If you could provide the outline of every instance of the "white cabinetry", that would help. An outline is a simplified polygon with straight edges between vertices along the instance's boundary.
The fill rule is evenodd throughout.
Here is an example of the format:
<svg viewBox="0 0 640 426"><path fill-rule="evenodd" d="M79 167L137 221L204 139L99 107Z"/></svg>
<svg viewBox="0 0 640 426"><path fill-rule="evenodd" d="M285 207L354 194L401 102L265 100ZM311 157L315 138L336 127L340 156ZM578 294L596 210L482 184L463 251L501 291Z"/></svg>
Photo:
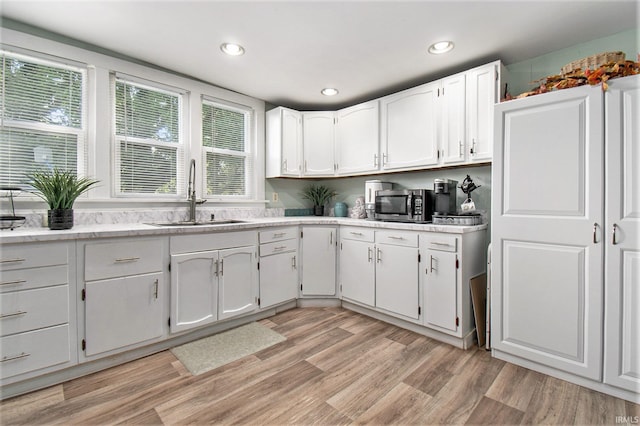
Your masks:
<svg viewBox="0 0 640 426"><path fill-rule="evenodd" d="M380 133L382 156L382 168L385 170L404 169L437 165L439 160L438 151L439 112L438 93L440 86L439 81L412 88L380 99L381 116L380 127Z"/></svg>
<svg viewBox="0 0 640 426"><path fill-rule="evenodd" d="M640 111L640 75L612 80L605 95L600 87L579 87L501 104L496 109L495 133L503 136L496 140L494 164L494 190L492 250L492 344L496 356L545 372L562 374L567 379L635 401L640 400L640 319L638 308L640 303L639 176L640 131L637 118Z"/></svg>
<svg viewBox="0 0 640 426"><path fill-rule="evenodd" d="M466 75L462 73L441 80L441 94L440 98L441 106L441 145L443 153L442 163L446 164L463 163L466 159L465 155L466 129L465 115L466 111Z"/></svg>
<svg viewBox="0 0 640 426"><path fill-rule="evenodd" d="M491 161L493 154L493 116L495 104L500 101L500 80L504 81L504 69L500 62L495 62L471 70L466 73L466 96L467 110L466 117L467 129L466 144L467 162L476 162Z"/></svg>
<svg viewBox="0 0 640 426"><path fill-rule="evenodd" d="M640 277L640 126L638 118L640 114L640 76L610 81L610 87L605 95L605 106L608 119L605 124L606 163L605 218L602 243L605 247L605 282L604 383L619 387L640 394L640 386Z"/></svg>
<svg viewBox="0 0 640 426"><path fill-rule="evenodd" d="M171 314L170 327L172 333L183 331L256 310L258 305L258 286L256 240L256 233L251 231L244 231L216 234L205 234L170 237L171 263Z"/></svg>
<svg viewBox="0 0 640 426"><path fill-rule="evenodd" d="M336 118L335 149L338 174L345 175L375 172L379 167L379 102L375 100L337 111Z"/></svg>
<svg viewBox="0 0 640 426"><path fill-rule="evenodd" d="M67 243L40 243L36 244L3 245L0 257L0 384L9 383L70 366L77 362L77 354L73 332L75 325L75 311L70 308L70 298L75 291L75 278L74 245Z"/></svg>
<svg viewBox="0 0 640 426"><path fill-rule="evenodd" d="M302 124L301 113L297 111L282 107L278 107L266 112L266 130L267 134L266 141L266 178L285 176L299 176L301 172L302 148Z"/></svg>
<svg viewBox="0 0 640 426"><path fill-rule="evenodd" d="M298 295L299 276L298 271L298 227L288 227L259 232L260 250L260 307L265 308L296 299Z"/></svg>
<svg viewBox="0 0 640 426"><path fill-rule="evenodd" d="M84 336L85 356L89 357L132 346L150 342L162 338L164 334L165 315L165 275L163 271L167 256L167 239L163 238L137 239L122 239L96 243L86 243L82 245L84 257Z"/></svg>
<svg viewBox="0 0 640 426"><path fill-rule="evenodd" d="M333 176L335 172L334 149L334 112L302 112L303 124L303 176Z"/></svg>
<svg viewBox="0 0 640 426"><path fill-rule="evenodd" d="M384 231L376 231L376 244L375 251L376 273L375 295L376 306L394 315L399 315L416 321L420 316L419 277L419 265L418 234L414 232L409 232L386 230Z"/></svg>
<svg viewBox="0 0 640 426"><path fill-rule="evenodd" d="M301 290L303 296L336 296L336 262L337 228L332 226L303 226L301 236L302 265L301 278Z"/></svg>
<svg viewBox="0 0 640 426"><path fill-rule="evenodd" d="M340 232L340 248L339 261L340 281L341 294L343 299L363 304L371 307L375 306L375 262L374 258L375 250L375 246L374 242L375 236L374 231L366 228L348 227L341 227Z"/></svg>
<svg viewBox="0 0 640 426"><path fill-rule="evenodd" d="M424 285L425 299L424 303L425 313L424 317L425 325L445 330L449 332L456 332L459 326L458 305L458 289L459 281L458 277L459 261L457 252L458 246L458 239L455 235L439 234L422 234L421 240L425 256Z"/></svg>

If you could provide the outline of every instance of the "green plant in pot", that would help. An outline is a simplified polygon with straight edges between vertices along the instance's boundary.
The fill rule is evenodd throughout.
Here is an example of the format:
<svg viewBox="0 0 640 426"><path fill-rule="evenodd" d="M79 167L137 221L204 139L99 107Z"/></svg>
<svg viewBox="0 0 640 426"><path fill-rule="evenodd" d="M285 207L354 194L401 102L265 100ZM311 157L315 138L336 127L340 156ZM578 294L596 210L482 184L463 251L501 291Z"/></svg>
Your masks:
<svg viewBox="0 0 640 426"><path fill-rule="evenodd" d="M314 208L314 215L319 216L324 216L324 207L326 203L330 201L332 197L336 195L336 192L332 189L323 185L316 185L312 184L306 187L302 193L303 198L307 199L313 202Z"/></svg>
<svg viewBox="0 0 640 426"><path fill-rule="evenodd" d="M99 181L84 177L77 177L74 171L62 170L55 168L50 171L41 171L35 172L30 176L31 180L31 184L37 192L35 194L44 200L49 205L48 216L48 225L51 230L69 229L73 227L73 205L76 199L95 185Z"/></svg>

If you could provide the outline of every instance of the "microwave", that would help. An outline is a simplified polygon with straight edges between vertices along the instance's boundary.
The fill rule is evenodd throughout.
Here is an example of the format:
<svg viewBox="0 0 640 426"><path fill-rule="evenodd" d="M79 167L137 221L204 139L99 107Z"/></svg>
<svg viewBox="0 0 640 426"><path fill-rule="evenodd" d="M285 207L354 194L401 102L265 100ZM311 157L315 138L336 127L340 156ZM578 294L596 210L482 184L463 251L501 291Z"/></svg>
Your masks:
<svg viewBox="0 0 640 426"><path fill-rule="evenodd" d="M415 189L411 190L380 190L376 192L374 217L376 220L406 222L425 223L429 223L432 221L433 209L433 191L426 189Z"/></svg>

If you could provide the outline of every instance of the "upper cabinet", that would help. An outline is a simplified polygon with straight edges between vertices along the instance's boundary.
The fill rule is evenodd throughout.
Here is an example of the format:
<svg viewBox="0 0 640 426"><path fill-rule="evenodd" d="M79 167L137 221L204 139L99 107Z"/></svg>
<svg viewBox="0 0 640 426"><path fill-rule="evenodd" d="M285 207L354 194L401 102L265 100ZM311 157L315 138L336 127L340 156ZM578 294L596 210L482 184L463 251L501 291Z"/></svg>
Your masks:
<svg viewBox="0 0 640 426"><path fill-rule="evenodd" d="M279 107L266 112L266 125L267 129L266 148L267 157L266 166L266 178L285 176L293 177L301 175L302 143L302 116L300 112L283 107Z"/></svg>
<svg viewBox="0 0 640 426"><path fill-rule="evenodd" d="M446 166L491 162L493 142L493 110L501 95L504 68L499 60L485 65L375 100L333 112L299 112L283 108L277 108L267 113L267 177L287 176L312 177L346 176L381 172L422 169Z"/></svg>
<svg viewBox="0 0 640 426"><path fill-rule="evenodd" d="M334 112L303 112L302 117L303 135L302 139L303 143L303 166L302 170L304 176L331 176L335 173L336 167L334 156Z"/></svg>
<svg viewBox="0 0 640 426"><path fill-rule="evenodd" d="M375 100L340 110L336 113L336 129L335 148L337 163L337 171L339 175L351 175L378 171L379 163L379 110L378 101Z"/></svg>

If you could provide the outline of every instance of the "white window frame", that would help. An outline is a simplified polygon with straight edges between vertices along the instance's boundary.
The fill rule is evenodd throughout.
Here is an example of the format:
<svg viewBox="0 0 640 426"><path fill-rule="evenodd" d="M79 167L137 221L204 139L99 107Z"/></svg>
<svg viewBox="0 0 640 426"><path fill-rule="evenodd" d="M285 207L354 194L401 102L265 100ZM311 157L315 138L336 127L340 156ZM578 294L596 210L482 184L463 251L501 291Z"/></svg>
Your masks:
<svg viewBox="0 0 640 426"><path fill-rule="evenodd" d="M4 113L0 114L0 128L23 130L59 135L74 135L77 139L77 148L76 168L78 177L86 177L88 168L88 106L88 68L86 64L76 62L22 49L9 48L0 44L0 58L4 55L8 55L27 62L78 72L82 75L81 106L81 128L68 127L51 124L27 121L13 120L8 120L4 118ZM86 198L88 194L83 194L82 197ZM4 84L4 81L0 81L0 84Z"/></svg>
<svg viewBox="0 0 640 426"><path fill-rule="evenodd" d="M204 198L224 201L245 200L255 200L256 196L255 178L256 172L256 164L257 159L255 154L253 128L255 117L255 111L252 107L235 103L217 98L202 96L201 104L207 104L216 107L229 110L243 114L245 118L244 125L244 134L245 138L244 149L242 153L238 151L209 147L205 146L203 141L201 141L202 157L202 185ZM245 174L244 178L245 188L245 194L241 195L231 195L209 194L207 190L207 182L208 178L206 162L207 153L227 155L244 159L245 163ZM204 120L204 113L201 116L201 128Z"/></svg>
<svg viewBox="0 0 640 426"><path fill-rule="evenodd" d="M113 160L111 169L112 179L112 197L117 198L180 199L184 199L186 195L185 170L185 128L188 122L185 107L188 103L187 91L167 85L120 73L112 73L110 82L112 110L112 156ZM163 142L148 138L141 138L117 134L116 123L116 82L122 82L142 88L172 95L177 96L179 104L178 143ZM140 146L158 147L163 149L170 148L176 150L176 193L157 193L121 192L122 177L120 172L121 152L120 147L122 143L130 143Z"/></svg>

